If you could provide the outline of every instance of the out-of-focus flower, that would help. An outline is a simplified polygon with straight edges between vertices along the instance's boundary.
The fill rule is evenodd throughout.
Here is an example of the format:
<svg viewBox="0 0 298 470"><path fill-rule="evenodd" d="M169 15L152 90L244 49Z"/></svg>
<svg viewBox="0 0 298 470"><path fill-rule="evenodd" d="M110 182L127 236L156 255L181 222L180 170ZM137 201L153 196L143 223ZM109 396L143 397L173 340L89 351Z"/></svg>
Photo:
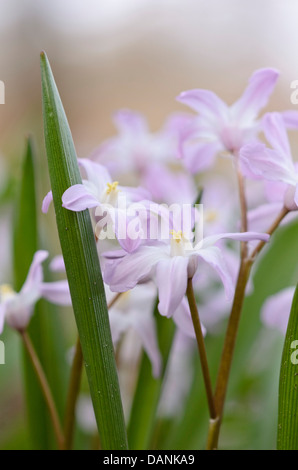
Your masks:
<svg viewBox="0 0 298 470"><path fill-rule="evenodd" d="M78 399L76 410L76 417L79 424L82 430L88 434L95 434L97 431L97 427L95 415L92 403L91 397L86 394L81 394Z"/></svg>
<svg viewBox="0 0 298 470"><path fill-rule="evenodd" d="M248 167L252 174L260 178L264 178L280 184L269 186L267 192L277 194L283 197L283 204L289 210L297 210L298 202L298 165L294 164L283 118L279 113L267 113L263 120L263 127L265 135L272 148L268 148L265 144L257 142L250 143L244 146L240 151L240 155L243 165Z"/></svg>
<svg viewBox="0 0 298 470"><path fill-rule="evenodd" d="M41 264L48 258L48 252L40 250L35 253L27 278L20 292L16 293L9 285L0 285L0 333L2 333L4 321L12 328L21 331L25 330L29 323L36 303L40 298L44 298L55 304L62 305L71 305L71 300L69 290L68 282L65 280L54 282L45 283L43 280L43 273Z"/></svg>
<svg viewBox="0 0 298 470"><path fill-rule="evenodd" d="M185 132L180 144L181 153L189 170L194 173L205 170L213 165L217 153L221 151L237 154L243 145L256 137L261 128L257 119L260 109L265 107L274 88L279 75L277 70L270 68L255 71L250 80L247 88L239 100L229 107L215 94L209 90L197 89L183 92L177 98L179 102L187 105L200 115L193 120L188 132Z"/></svg>
<svg viewBox="0 0 298 470"><path fill-rule="evenodd" d="M109 310L109 315L112 337L114 345L117 346L123 334L130 329L134 330L140 338L142 345L148 356L152 365L152 372L154 377L159 377L161 370L161 357L157 341L155 320L153 316L154 306L156 299L156 289L152 283L146 283L146 284L138 286L133 290L123 293L117 301ZM107 301L111 300L114 294L106 287Z"/></svg>
<svg viewBox="0 0 298 470"><path fill-rule="evenodd" d="M159 408L159 412L162 416L169 417L177 417L183 410L185 405L185 401L191 385L193 376L193 369L192 365L193 353L196 345L195 341L186 336L179 330L176 333L171 350L163 391Z"/></svg>
<svg viewBox="0 0 298 470"><path fill-rule="evenodd" d="M201 184L203 192L201 202L203 205L203 211L204 235L207 236L219 233L229 232L238 228L235 223L237 219L236 215L238 209L237 204L237 200L235 200L235 193L231 187L228 184L225 179L218 176L219 177L214 177L203 180Z"/></svg>
<svg viewBox="0 0 298 470"><path fill-rule="evenodd" d="M265 302L262 308L261 314L261 318L264 324L269 327L277 329L284 334L286 333L289 318L293 299L295 290L295 287L290 287L283 290L276 294L269 297Z"/></svg>
<svg viewBox="0 0 298 470"><path fill-rule="evenodd" d="M148 189L155 201L170 204L179 200L180 203L186 202L191 203L196 199L196 189L192 179L178 160L178 144L190 122L192 117L186 114L179 113L171 115L160 132L151 133L145 118L139 113L129 110L121 110L114 114L114 121L119 133L118 136L112 138L105 142L92 154L91 158L105 165L110 171L114 178L137 177L140 184Z"/></svg>
<svg viewBox="0 0 298 470"><path fill-rule="evenodd" d="M172 238L162 243L157 243L149 246L145 245L139 247L137 251L127 255L116 252L105 253L105 257L110 259L104 264L104 280L110 287L112 291L123 292L131 289L137 284L145 281L154 278L158 287L159 295L159 303L158 307L161 314L168 317L172 316L181 303L186 291L188 278L192 278L197 270L200 259L211 265L218 273L224 285L228 299L233 295L234 286L228 271L221 250L214 244L224 238L242 241L257 240L269 241L268 234L250 233L229 233L210 236L198 242L195 246L190 242L191 236L187 237L181 230L177 231L172 230Z"/></svg>

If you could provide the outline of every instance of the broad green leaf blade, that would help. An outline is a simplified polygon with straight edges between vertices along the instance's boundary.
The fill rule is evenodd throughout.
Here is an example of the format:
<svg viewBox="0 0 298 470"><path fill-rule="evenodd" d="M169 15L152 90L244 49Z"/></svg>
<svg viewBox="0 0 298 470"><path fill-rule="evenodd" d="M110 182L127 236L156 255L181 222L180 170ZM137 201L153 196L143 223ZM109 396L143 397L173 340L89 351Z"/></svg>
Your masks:
<svg viewBox="0 0 298 470"><path fill-rule="evenodd" d="M28 137L23 165L21 182L15 208L14 227L14 282L16 291L20 290L27 276L34 254L39 247L38 224L36 197L35 167L36 163L34 155L32 139ZM53 306L42 300L37 305L29 326L28 331L46 374L58 409L61 416L65 398L67 365L64 359L65 351L64 340L60 320L54 311ZM26 355L24 353L24 374L26 401L31 439L31 444L34 449L50 449L56 447L47 408L32 366Z"/></svg>
<svg viewBox="0 0 298 470"><path fill-rule="evenodd" d="M50 177L59 236L67 273L75 316L79 334L95 413L100 437L102 449L127 449L127 440L122 406L108 316L107 307L99 262L89 211L74 213L63 208L61 199L64 191L72 185L81 183L81 179L75 149L67 120L51 70L47 57L42 52L41 62L43 105L45 139Z"/></svg>
<svg viewBox="0 0 298 470"><path fill-rule="evenodd" d="M173 340L175 328L173 321L161 316L158 312L156 307L155 313L157 328L158 340L163 363L163 369L160 378L156 379L152 376L151 368L151 364L146 354L144 352L141 361L139 375L130 416L128 431L129 448L133 450L142 450L151 448L157 409L162 389L167 363Z"/></svg>
<svg viewBox="0 0 298 470"><path fill-rule="evenodd" d="M287 330L282 357L281 365L279 389L279 404L278 427L277 446L278 450L298 450L298 288L297 286L293 301Z"/></svg>
<svg viewBox="0 0 298 470"><path fill-rule="evenodd" d="M37 251L37 228L36 197L34 167L34 162L31 139L28 139L24 160L20 188L15 209L14 232L14 247L13 251L14 267L14 282L16 291L20 290L25 280L35 252ZM24 354L24 372L25 390L28 418L32 445L34 449L46 449L50 448L51 437L50 428L44 399L30 362ZM40 349L35 342L39 342L40 332L39 318L35 315L29 327L29 333L36 348L40 353Z"/></svg>

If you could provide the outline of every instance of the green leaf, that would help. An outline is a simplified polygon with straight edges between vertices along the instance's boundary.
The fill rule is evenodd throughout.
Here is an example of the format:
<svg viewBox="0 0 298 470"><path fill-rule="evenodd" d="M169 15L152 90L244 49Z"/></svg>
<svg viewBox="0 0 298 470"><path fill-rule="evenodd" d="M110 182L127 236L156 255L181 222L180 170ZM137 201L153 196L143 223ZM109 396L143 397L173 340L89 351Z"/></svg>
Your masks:
<svg viewBox="0 0 298 470"><path fill-rule="evenodd" d="M36 164L32 139L28 137L24 157L21 182L15 207L13 255L14 263L14 286L16 291L20 290L27 276L33 257L39 246L38 233L38 226L35 173L34 169ZM63 359L65 353L64 340L59 318L57 317L53 307L43 300L37 304L29 326L28 331L46 374L61 416L65 399L67 362ZM24 356L24 377L26 401L32 448L37 449L50 449L55 446L50 419L46 405L32 366L25 353ZM55 336L55 341L51 340ZM51 333L54 333L51 339Z"/></svg>
<svg viewBox="0 0 298 470"><path fill-rule="evenodd" d="M47 57L43 52L41 58L44 128L49 170L59 236L67 273L75 316L82 347L88 380L100 437L102 449L127 449L127 440L122 406L108 316L107 307L99 262L90 216L88 210L76 213L63 209L61 199L64 191L74 184L81 184L81 179L75 149L67 120L51 70Z"/></svg>
<svg viewBox="0 0 298 470"><path fill-rule="evenodd" d="M28 139L24 160L20 188L15 209L14 232L14 247L13 251L14 267L14 286L16 291L20 290L25 280L34 255L38 248L37 234L36 193L35 187L34 160L31 139ZM36 378L30 362L24 354L24 371L25 391L30 432L33 449L48 449L50 446L50 431L46 408L39 384ZM35 317L29 327L29 333L35 346L40 337L39 318Z"/></svg>
<svg viewBox="0 0 298 470"><path fill-rule="evenodd" d="M297 285L293 301L287 331L283 351L281 364L279 388L279 403L278 426L277 446L278 450L298 450L298 350L298 287Z"/></svg>
<svg viewBox="0 0 298 470"><path fill-rule="evenodd" d="M156 379L152 376L151 365L147 355L144 352L141 360L140 369L130 416L130 420L128 430L129 447L134 450L142 450L150 448L152 444L154 428L156 423L156 414L159 401L161 395L162 387L169 355L171 348L174 335L175 327L174 323L166 318L161 316L155 307L155 315L157 327L158 340L163 363L163 369L160 377Z"/></svg>

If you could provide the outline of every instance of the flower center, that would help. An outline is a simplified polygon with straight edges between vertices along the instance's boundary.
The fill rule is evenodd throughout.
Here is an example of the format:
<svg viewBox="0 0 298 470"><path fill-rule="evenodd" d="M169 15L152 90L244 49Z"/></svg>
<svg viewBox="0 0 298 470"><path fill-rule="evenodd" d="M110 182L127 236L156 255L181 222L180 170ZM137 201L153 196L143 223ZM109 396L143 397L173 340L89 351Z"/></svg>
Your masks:
<svg viewBox="0 0 298 470"><path fill-rule="evenodd" d="M180 229L179 231L171 230L170 233L172 235L171 242L171 247L170 254L172 257L175 256L185 256L187 250L191 249L191 244L190 242L183 232Z"/></svg>
<svg viewBox="0 0 298 470"><path fill-rule="evenodd" d="M178 243L180 243L183 239L184 235L183 237L183 233L180 229L180 231L171 230L170 233L172 235L172 239Z"/></svg>
<svg viewBox="0 0 298 470"><path fill-rule="evenodd" d="M109 195L113 192L117 192L119 191L118 188L119 183L118 181L114 181L116 182L108 183L107 184L106 194Z"/></svg>
<svg viewBox="0 0 298 470"><path fill-rule="evenodd" d="M115 207L117 206L118 202L118 195L119 191L118 186L118 181L114 181L116 182L108 183L107 184L107 188L105 191L103 198L102 203L109 204Z"/></svg>
<svg viewBox="0 0 298 470"><path fill-rule="evenodd" d="M0 302L7 300L12 297L16 294L15 292L10 285L6 284L2 284L4 285L0 285Z"/></svg>

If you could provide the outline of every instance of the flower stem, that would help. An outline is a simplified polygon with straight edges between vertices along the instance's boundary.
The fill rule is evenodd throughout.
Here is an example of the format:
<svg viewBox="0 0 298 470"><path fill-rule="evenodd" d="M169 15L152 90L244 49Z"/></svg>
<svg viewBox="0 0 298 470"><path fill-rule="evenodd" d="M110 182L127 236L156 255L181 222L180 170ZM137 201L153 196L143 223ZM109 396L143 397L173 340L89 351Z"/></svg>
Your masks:
<svg viewBox="0 0 298 470"><path fill-rule="evenodd" d="M80 340L78 336L77 340L74 357L71 370L66 406L66 410L64 424L65 446L66 450L72 449L73 438L74 432L75 414L76 404L79 393L82 373L83 359L82 350Z"/></svg>
<svg viewBox="0 0 298 470"><path fill-rule="evenodd" d="M222 420L225 401L231 367L235 346L239 325L240 318L245 295L245 290L253 262L264 246L265 242L261 241L253 251L247 258L241 258L241 260L234 297L231 313L229 319L226 335L221 358L214 397L217 412L219 419L215 427L214 423L210 423L208 439L208 444L212 445L211 449L216 449L218 444L218 439ZM267 232L270 236L276 230L281 222L288 213L288 209L283 208L278 216Z"/></svg>
<svg viewBox="0 0 298 470"><path fill-rule="evenodd" d="M64 437L61 426L59 417L57 411L50 388L46 377L41 364L38 358L33 345L29 336L26 331L20 331L20 334L23 341L24 346L27 352L30 359L38 380L45 399L49 412L53 426L54 432L56 437L59 450L65 450Z"/></svg>
<svg viewBox="0 0 298 470"><path fill-rule="evenodd" d="M211 381L206 352L204 339L202 331L201 324L197 307L193 289L192 281L189 277L187 287L187 292L186 292L190 309L191 315L196 337L204 381L207 397L210 417L213 421L217 418L213 394Z"/></svg>

